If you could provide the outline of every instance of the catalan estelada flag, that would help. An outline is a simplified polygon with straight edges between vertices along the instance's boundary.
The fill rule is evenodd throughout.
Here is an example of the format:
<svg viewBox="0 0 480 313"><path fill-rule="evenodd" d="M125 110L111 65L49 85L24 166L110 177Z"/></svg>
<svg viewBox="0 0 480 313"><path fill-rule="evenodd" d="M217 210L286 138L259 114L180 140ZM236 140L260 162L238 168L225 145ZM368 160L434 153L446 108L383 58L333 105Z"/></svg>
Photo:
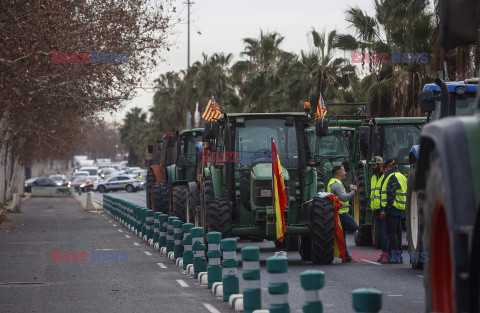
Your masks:
<svg viewBox="0 0 480 313"><path fill-rule="evenodd" d="M273 177L274 201L276 216L276 238L282 243L284 238L284 233L286 232L286 228L284 212L286 208L287 204L286 190L285 185L282 167L280 161L274 141L272 139L272 144L273 160L272 165Z"/></svg>
<svg viewBox="0 0 480 313"><path fill-rule="evenodd" d="M346 247L345 240L341 223L339 216L338 209L342 206L338 199L335 195L331 194L326 197L331 199L334 205L334 221L335 225L334 232L334 256L340 258L344 261L346 260Z"/></svg>
<svg viewBox="0 0 480 313"><path fill-rule="evenodd" d="M322 96L320 92L317 108L316 115L316 119L320 118L324 119L324 118L327 113L327 109Z"/></svg>
<svg viewBox="0 0 480 313"><path fill-rule="evenodd" d="M208 103L205 111L202 116L203 119L207 121L210 121L219 119L221 115L221 113L217 104L215 100L213 95L212 95Z"/></svg>

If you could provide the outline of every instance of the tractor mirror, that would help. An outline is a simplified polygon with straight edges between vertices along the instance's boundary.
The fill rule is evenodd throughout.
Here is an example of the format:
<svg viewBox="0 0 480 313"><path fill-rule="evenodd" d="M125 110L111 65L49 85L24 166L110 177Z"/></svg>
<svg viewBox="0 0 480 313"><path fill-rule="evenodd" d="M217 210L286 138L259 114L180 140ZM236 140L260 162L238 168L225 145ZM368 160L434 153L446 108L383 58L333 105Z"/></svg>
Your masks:
<svg viewBox="0 0 480 313"><path fill-rule="evenodd" d="M148 145L147 150L149 154L153 153L153 145Z"/></svg>
<svg viewBox="0 0 480 313"><path fill-rule="evenodd" d="M328 134L328 127L329 121L326 117L325 119L317 119L315 123L315 128L316 136L321 137L327 136Z"/></svg>
<svg viewBox="0 0 480 313"><path fill-rule="evenodd" d="M361 126L359 129L359 140L362 141L367 141L369 140L369 136L370 128L367 126Z"/></svg>
<svg viewBox="0 0 480 313"><path fill-rule="evenodd" d="M419 102L422 112L427 113L433 112L435 109L435 99L436 99L433 93L433 91L429 90L425 91L423 91L419 93Z"/></svg>

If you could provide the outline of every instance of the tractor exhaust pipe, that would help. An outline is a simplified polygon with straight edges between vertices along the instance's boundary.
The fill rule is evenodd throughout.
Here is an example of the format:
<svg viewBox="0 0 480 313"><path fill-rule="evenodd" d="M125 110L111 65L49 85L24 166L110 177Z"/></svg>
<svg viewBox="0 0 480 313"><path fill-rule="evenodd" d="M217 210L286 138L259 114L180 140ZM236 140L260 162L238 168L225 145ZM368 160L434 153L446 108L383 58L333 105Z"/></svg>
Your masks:
<svg viewBox="0 0 480 313"><path fill-rule="evenodd" d="M449 94L449 92L446 83L441 79L437 78L436 80L435 78L435 84L439 86L441 90L441 99L440 114L439 118L443 118L449 116L450 92Z"/></svg>

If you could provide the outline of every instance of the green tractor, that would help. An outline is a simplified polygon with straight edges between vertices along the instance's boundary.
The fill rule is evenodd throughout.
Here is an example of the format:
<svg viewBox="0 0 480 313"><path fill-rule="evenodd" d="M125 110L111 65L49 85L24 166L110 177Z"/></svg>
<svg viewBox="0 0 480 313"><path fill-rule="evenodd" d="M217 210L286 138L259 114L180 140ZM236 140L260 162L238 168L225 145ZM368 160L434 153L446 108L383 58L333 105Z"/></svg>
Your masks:
<svg viewBox="0 0 480 313"><path fill-rule="evenodd" d="M203 128L194 129L184 130L180 132L176 142L176 159L175 163L167 167L168 186L171 190L169 202L171 203L171 208L170 212L184 222L194 222L195 212L199 199L199 194L197 184L197 154L195 150L196 144L202 141Z"/></svg>
<svg viewBox="0 0 480 313"><path fill-rule="evenodd" d="M287 248L298 249L303 259L312 261L317 264L327 264L332 262L334 257L334 215L333 204L330 199L321 199L317 197L317 178L316 163L311 158L306 131L310 118L305 113L271 113L265 114L241 113L224 115L210 130L211 152L222 157L215 158L208 168L204 168L204 177L201 184L201 206L205 215L205 227L210 231L220 231L224 237L235 236L242 238L276 240L276 219L272 186L272 138L275 142L283 170L288 202L285 212L286 231L285 238ZM310 199L314 199L311 205L303 205Z"/></svg>
<svg viewBox="0 0 480 313"><path fill-rule="evenodd" d="M359 142L362 158L357 165L355 173L355 177L358 190L358 201L354 201L353 214L354 218L359 226L359 230L355 233L355 242L357 246L373 246L378 249L381 244L380 233L375 226L374 220L370 206L370 192L371 188L370 184L373 173L367 161L371 160L373 156L379 155L385 159L394 158L399 166L399 171L407 176L410 167L409 156L412 145L419 144L421 131L423 126L427 121L426 117L405 117L393 118L389 117L387 118L372 118L368 124L359 128Z"/></svg>

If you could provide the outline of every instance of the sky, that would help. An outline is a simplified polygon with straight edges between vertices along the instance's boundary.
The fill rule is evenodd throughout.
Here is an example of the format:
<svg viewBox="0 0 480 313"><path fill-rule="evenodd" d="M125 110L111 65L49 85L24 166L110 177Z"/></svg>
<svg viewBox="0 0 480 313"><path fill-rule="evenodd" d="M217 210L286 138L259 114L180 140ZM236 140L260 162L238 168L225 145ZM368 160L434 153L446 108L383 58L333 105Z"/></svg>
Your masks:
<svg viewBox="0 0 480 313"><path fill-rule="evenodd" d="M277 32L286 38L280 47L284 50L298 54L303 50L309 50L311 46L306 34L314 28L318 31L326 30L327 32L335 29L341 33L352 32L344 18L344 12L351 6L357 6L371 14L373 0L329 0L212 0L193 0L190 15L191 21L190 44L191 50L190 64L202 59L202 53L209 55L216 53L232 53L235 58L232 63L240 59L239 53L244 49L242 38L256 38L260 36L260 30L267 32ZM139 89L137 97L125 103L123 109L106 116L107 120L121 121L127 112L134 107L139 107L146 111L153 101L153 80L161 74L170 71L178 71L187 68L187 5L185 0L181 1L173 0L178 14L183 21L174 28L175 34L168 38L173 45L170 52L165 51L161 54L166 61L157 66L150 77L145 77L144 89ZM205 104L209 100L204 98Z"/></svg>

